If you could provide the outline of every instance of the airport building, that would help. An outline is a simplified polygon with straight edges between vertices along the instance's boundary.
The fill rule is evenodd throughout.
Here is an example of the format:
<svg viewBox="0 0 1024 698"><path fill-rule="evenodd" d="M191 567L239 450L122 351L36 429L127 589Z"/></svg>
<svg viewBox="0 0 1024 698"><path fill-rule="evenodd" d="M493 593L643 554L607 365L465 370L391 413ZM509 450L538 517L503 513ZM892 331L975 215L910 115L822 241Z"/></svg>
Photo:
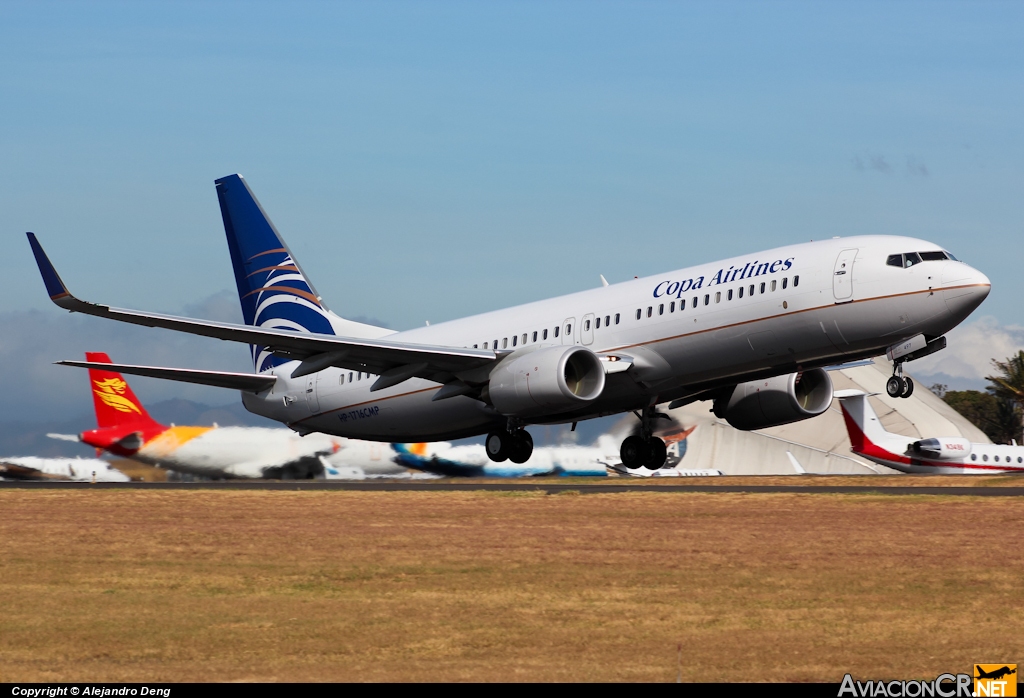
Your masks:
<svg viewBox="0 0 1024 698"><path fill-rule="evenodd" d="M849 440L838 400L834 400L828 411L817 417L787 425L751 432L737 430L710 412L711 402L698 402L668 412L685 429L694 428L678 446L681 456L677 468L691 470L717 469L728 475L780 475L797 473L793 458L808 473L835 474L897 474L894 470L870 462L851 453ZM829 372L835 390L857 389L876 394L869 398L883 425L888 431L917 439L944 436L959 436L975 443L991 443L985 434L920 383L910 399L890 398L885 391L885 383L892 373L892 364L880 357L872 364ZM631 424L623 421L622 428L632 428Z"/></svg>

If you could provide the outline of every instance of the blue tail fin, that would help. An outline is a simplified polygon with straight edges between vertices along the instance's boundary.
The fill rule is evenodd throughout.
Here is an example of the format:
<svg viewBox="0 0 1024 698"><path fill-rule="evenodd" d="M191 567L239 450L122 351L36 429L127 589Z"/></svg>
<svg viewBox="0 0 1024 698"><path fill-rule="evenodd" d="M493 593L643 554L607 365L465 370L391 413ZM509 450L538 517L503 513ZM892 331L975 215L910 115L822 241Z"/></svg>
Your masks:
<svg viewBox="0 0 1024 698"><path fill-rule="evenodd" d="M378 337L390 334L390 330L345 320L329 311L242 177L234 174L215 181L233 268L245 323L253 326L292 330L300 332L355 337ZM266 347L251 346L255 371L260 372L286 361L266 351Z"/></svg>

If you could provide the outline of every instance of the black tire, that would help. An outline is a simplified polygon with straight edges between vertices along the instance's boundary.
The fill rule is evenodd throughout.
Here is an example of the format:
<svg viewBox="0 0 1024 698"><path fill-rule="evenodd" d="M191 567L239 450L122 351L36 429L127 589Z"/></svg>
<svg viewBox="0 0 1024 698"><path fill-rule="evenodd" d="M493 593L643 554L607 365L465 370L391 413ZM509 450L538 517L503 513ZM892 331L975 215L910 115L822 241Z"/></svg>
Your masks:
<svg viewBox="0 0 1024 698"><path fill-rule="evenodd" d="M485 450L489 458L494 462L502 462L506 460L509 454L510 436L508 432L497 431L489 433L485 441Z"/></svg>
<svg viewBox="0 0 1024 698"><path fill-rule="evenodd" d="M667 458L667 448L665 442L661 439L657 437L652 437L648 443L648 456L645 462L646 467L651 470L657 470L665 466Z"/></svg>
<svg viewBox="0 0 1024 698"><path fill-rule="evenodd" d="M908 377L904 379L904 391L902 392L900 397L905 398L909 398L913 394L914 388L914 383L911 378Z"/></svg>
<svg viewBox="0 0 1024 698"><path fill-rule="evenodd" d="M642 467L647 459L648 453L648 447L646 442L638 435L633 435L624 440L620 448L620 458L624 467L631 469Z"/></svg>
<svg viewBox="0 0 1024 698"><path fill-rule="evenodd" d="M519 430L513 434L509 448L508 457L513 463L520 464L526 463L531 457L534 446L532 436L525 430Z"/></svg>
<svg viewBox="0 0 1024 698"><path fill-rule="evenodd" d="M897 376L892 376L887 380L886 387L886 391L889 396L893 398L900 397L904 391L904 382Z"/></svg>

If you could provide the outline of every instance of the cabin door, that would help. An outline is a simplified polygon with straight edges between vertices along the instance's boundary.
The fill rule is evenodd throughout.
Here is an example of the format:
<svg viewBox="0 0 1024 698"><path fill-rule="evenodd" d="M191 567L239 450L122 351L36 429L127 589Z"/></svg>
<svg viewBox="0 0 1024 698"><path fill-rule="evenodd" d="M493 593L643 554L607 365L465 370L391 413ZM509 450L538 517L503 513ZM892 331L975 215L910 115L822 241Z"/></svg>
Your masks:
<svg viewBox="0 0 1024 698"><path fill-rule="evenodd" d="M594 323L595 317L593 313L588 313L582 317L581 336L581 342L585 345L592 345L594 338Z"/></svg>
<svg viewBox="0 0 1024 698"><path fill-rule="evenodd" d="M836 302L846 302L853 299L852 273L855 259L858 249L847 249L840 252L835 264L833 279L833 289Z"/></svg>

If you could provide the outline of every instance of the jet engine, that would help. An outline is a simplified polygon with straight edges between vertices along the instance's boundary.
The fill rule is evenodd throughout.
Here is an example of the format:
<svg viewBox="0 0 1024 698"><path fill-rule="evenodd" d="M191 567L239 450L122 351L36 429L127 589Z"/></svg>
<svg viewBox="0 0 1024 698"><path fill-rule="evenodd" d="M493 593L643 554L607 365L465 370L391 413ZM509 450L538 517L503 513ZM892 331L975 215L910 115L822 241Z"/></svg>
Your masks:
<svg viewBox="0 0 1024 698"><path fill-rule="evenodd" d="M768 379L742 383L721 395L715 400L713 410L716 416L724 419L735 428L743 430L755 430L795 422L822 414L832 404L833 388L828 373L821 368L778 376Z"/></svg>
<svg viewBox="0 0 1024 698"><path fill-rule="evenodd" d="M971 443L966 439L954 437L946 438L932 438L920 440L913 442L909 450L915 456L938 460L960 460L970 455L972 448Z"/></svg>
<svg viewBox="0 0 1024 698"><path fill-rule="evenodd" d="M514 354L491 373L485 396L499 413L509 416L524 417L568 411L582 406L596 399L604 391L605 371L598 356L588 349L577 346L556 346L535 350L518 357Z"/></svg>

